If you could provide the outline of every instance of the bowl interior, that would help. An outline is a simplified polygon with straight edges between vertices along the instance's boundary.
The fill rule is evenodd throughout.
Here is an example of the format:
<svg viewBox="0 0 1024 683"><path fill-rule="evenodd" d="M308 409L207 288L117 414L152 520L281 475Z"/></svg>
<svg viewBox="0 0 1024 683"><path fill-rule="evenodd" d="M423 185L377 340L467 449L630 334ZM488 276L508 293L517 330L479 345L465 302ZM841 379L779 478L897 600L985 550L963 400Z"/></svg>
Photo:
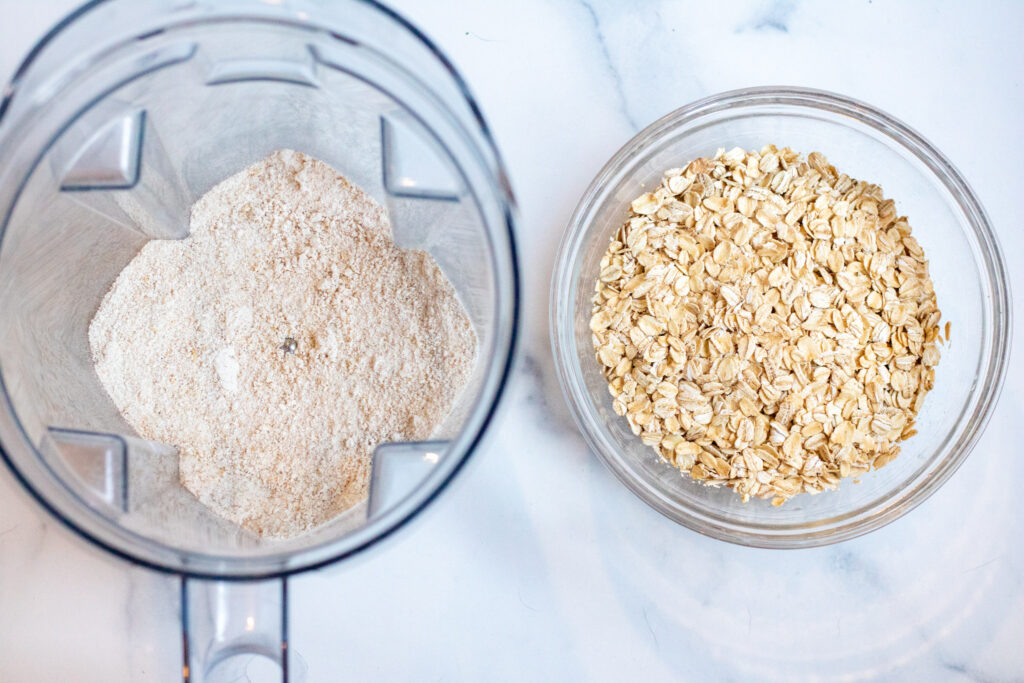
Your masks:
<svg viewBox="0 0 1024 683"><path fill-rule="evenodd" d="M926 495L928 481L946 478L962 458L987 409L993 362L994 299L998 299L999 277L992 274L992 245L980 237L975 223L984 220L942 175L955 172L943 162L897 142L898 132L841 107L755 100L688 114L670 115L640 134L611 161L577 211L561 264L566 276L556 279L557 326L566 388L587 437L606 463L636 494L676 521L729 540L762 545L812 545L858 534L896 517ZM768 143L789 147L801 153L822 152L841 173L879 184L910 222L914 235L926 250L943 324L951 322L952 341L942 349L934 390L928 394L918 420L919 433L905 442L901 455L887 466L840 485L838 491L798 496L776 509L763 499L743 503L732 490L706 487L678 472L632 434L625 419L616 415L599 363L595 360L588 323L599 263L610 239L625 219L631 199L659 185L663 171L715 153L717 147L759 148Z"/></svg>

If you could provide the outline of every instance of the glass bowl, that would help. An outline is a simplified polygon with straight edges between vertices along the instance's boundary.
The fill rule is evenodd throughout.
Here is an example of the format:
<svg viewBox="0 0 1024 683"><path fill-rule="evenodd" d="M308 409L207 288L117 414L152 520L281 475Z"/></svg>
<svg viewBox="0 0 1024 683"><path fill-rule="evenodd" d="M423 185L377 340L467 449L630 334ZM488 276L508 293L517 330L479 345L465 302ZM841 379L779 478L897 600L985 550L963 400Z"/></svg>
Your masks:
<svg viewBox="0 0 1024 683"><path fill-rule="evenodd" d="M558 377L575 418L593 451L635 495L672 520L712 537L750 546L785 548L808 547L840 541L872 531L908 512L941 486L967 457L991 413L1006 370L1010 335L1010 299L1006 270L993 230L976 196L959 173L935 147L903 123L869 105L824 91L773 87L731 91L706 98L675 111L650 125L621 148L597 175L574 212L560 246L551 291L551 335ZM821 152L843 173L881 185L911 225L928 258L942 319L951 323L951 342L943 348L935 384L918 416L918 434L904 442L901 455L885 466L818 495L799 494L778 509L760 498L744 503L731 489L707 487L681 474L632 434L625 419L615 415L600 365L594 357L589 326L592 296L601 258L612 235L624 221L631 200L659 184L663 171L715 153L717 147L757 149L769 143L804 153Z"/></svg>

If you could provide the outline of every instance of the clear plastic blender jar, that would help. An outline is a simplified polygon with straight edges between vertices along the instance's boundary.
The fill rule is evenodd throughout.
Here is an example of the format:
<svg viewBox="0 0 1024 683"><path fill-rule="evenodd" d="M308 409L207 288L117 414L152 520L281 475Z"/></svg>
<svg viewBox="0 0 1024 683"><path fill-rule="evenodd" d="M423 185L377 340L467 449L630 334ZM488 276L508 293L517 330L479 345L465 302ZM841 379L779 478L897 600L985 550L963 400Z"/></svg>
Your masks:
<svg viewBox="0 0 1024 683"><path fill-rule="evenodd" d="M183 576L184 676L193 681L231 680L240 654L261 654L277 661L288 677L286 576L350 556L395 530L422 509L444 488L482 438L507 378L516 328L518 293L511 193L498 151L474 101L447 58L412 25L371 0L179 2L103 0L92 2L65 19L32 50L5 91L0 110L0 443L7 466L39 503L83 538L127 560ZM473 323L479 342L476 372L433 442L380 445L374 457L370 501L305 536L287 541L263 541L216 517L179 485L174 447L139 439L116 411L93 370L87 339L88 323L114 278L148 240L187 237L190 205L216 183L282 147L302 151L331 165L387 206L398 246L428 250L453 284Z"/></svg>

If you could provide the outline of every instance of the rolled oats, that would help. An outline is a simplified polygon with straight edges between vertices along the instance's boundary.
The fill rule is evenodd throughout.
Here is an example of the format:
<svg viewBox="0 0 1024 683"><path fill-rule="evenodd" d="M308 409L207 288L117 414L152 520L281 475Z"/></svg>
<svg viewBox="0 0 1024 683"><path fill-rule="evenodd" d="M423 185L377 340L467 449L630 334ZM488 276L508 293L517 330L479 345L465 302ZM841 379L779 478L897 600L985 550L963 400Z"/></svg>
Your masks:
<svg viewBox="0 0 1024 683"><path fill-rule="evenodd" d="M626 418L633 432L670 464L707 485L731 487L746 500L755 495L779 505L794 495L836 488L840 478L859 475L890 462L900 451L900 442L916 433L913 421L933 383L942 335L940 315L923 250L880 187L839 173L820 153L802 155L770 145L754 153L735 148L666 172L660 187L633 200L628 220L612 239L601 263L590 324L594 349L608 381L615 413Z"/></svg>

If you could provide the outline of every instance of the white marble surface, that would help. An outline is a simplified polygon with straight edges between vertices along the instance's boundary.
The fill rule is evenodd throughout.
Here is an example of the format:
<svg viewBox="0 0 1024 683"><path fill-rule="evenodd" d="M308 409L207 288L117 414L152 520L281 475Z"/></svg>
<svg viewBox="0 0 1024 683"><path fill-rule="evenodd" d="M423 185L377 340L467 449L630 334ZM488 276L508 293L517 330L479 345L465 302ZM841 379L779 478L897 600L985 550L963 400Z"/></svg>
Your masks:
<svg viewBox="0 0 1024 683"><path fill-rule="evenodd" d="M999 232L1018 296L1024 296L1019 204L1024 167L1019 141L1024 113L1024 4L1010 0L971 5L955 2L692 2L403 0L396 6L439 42L467 77L498 137L521 204L520 239L524 281L522 356L491 442L428 513L382 547L345 564L292 580L292 645L309 667L309 681L761 680L1024 681L1024 441L1024 379L1019 350L991 424L971 458L942 490L900 521L858 540L807 551L764 551L731 546L677 527L634 498L590 454L568 416L553 375L548 340L546 301L556 242L578 197L603 162L639 128L671 109L716 91L764 83L822 87L869 101L912 124L948 154L975 187ZM3 469L0 473L0 681L177 681L180 662L175 581L102 556L46 517ZM0 79L7 75L38 35L74 3L0 0ZM1017 307L1017 339L1024 313Z"/></svg>

